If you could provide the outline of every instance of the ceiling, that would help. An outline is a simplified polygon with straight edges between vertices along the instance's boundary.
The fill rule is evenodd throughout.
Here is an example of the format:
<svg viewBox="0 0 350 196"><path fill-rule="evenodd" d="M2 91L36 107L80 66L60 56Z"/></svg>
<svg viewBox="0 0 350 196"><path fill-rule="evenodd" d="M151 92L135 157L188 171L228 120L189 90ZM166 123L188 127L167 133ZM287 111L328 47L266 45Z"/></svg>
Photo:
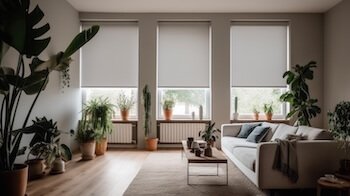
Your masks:
<svg viewBox="0 0 350 196"><path fill-rule="evenodd" d="M255 13L324 13L342 0L67 0L75 9L81 12L119 12L124 13L133 12L148 13L152 12L159 13L197 13L201 12L218 13L226 12Z"/></svg>

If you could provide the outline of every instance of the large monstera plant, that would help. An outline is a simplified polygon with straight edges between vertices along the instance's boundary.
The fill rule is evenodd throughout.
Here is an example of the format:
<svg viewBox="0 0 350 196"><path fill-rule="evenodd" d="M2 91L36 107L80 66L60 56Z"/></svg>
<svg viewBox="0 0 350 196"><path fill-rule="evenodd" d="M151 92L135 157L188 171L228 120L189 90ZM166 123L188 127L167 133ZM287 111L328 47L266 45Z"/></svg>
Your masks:
<svg viewBox="0 0 350 196"><path fill-rule="evenodd" d="M52 71L63 71L67 69L71 61L71 55L90 40L99 30L99 26L93 26L89 29L83 31L76 36L65 50L57 53L44 61L37 57L43 52L50 42L50 38L44 35L51 29L48 23L38 27L39 23L44 17L43 11L37 6L29 12L30 0L0 0L0 92L1 96L0 125L0 171L8 171L14 169L14 163L16 156L24 153L26 149L20 147L21 138L23 134L34 133L35 129L30 129L27 125L30 116L39 96L46 86L49 80L49 76ZM21 102L21 98L23 94L35 96L26 114L24 119L17 119L17 110ZM2 58L6 52L11 47L18 52L18 61L17 65L3 65ZM21 127L15 128L13 124L19 120L23 120ZM28 75L26 70L31 70ZM24 64L29 61L29 65Z"/></svg>

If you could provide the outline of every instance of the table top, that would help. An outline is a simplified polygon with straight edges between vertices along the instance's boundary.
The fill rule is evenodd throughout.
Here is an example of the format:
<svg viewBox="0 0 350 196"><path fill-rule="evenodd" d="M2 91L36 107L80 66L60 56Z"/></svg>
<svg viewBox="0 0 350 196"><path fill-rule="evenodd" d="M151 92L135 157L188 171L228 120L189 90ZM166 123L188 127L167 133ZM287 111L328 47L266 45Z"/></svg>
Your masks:
<svg viewBox="0 0 350 196"><path fill-rule="evenodd" d="M199 157L195 156L195 153L191 153L190 151L191 150L187 148L187 142L188 141L184 140L182 142L183 149L186 157L188 161L188 163L227 163L227 158L223 155L224 154L214 147L212 147L212 152L213 156L211 157L204 156L203 154Z"/></svg>
<svg viewBox="0 0 350 196"><path fill-rule="evenodd" d="M317 183L322 186L327 188L344 189L349 189L350 187L350 182L346 180L339 178L333 182L328 181L323 177L322 177L318 179Z"/></svg>

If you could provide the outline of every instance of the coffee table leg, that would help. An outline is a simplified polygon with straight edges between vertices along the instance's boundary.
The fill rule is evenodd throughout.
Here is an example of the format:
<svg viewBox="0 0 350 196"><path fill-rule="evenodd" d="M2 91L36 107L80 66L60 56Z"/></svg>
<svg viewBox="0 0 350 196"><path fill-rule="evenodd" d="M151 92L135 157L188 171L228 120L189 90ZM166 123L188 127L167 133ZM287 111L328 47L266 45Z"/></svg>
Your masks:
<svg viewBox="0 0 350 196"><path fill-rule="evenodd" d="M217 162L217 176L219 176L219 170L218 167L219 169L219 164Z"/></svg>
<svg viewBox="0 0 350 196"><path fill-rule="evenodd" d="M189 186L189 163L187 163L187 183Z"/></svg>
<svg viewBox="0 0 350 196"><path fill-rule="evenodd" d="M228 185L228 163L226 163L226 185Z"/></svg>

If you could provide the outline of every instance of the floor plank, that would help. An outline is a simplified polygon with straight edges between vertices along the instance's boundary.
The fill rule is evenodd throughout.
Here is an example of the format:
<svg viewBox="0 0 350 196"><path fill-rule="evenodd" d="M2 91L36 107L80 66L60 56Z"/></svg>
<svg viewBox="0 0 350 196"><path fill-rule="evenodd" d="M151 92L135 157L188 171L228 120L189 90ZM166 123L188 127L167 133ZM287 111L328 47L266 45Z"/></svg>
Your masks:
<svg viewBox="0 0 350 196"><path fill-rule="evenodd" d="M114 196L123 194L138 172L149 153L148 151L124 150L109 150L104 156L100 156L93 160L89 161L81 161L79 156L75 156L74 159L67 164L65 173L57 175L49 175L37 180L31 181L28 183L27 192L28 196L59 196L63 195L67 196L86 195L112 195Z"/></svg>

